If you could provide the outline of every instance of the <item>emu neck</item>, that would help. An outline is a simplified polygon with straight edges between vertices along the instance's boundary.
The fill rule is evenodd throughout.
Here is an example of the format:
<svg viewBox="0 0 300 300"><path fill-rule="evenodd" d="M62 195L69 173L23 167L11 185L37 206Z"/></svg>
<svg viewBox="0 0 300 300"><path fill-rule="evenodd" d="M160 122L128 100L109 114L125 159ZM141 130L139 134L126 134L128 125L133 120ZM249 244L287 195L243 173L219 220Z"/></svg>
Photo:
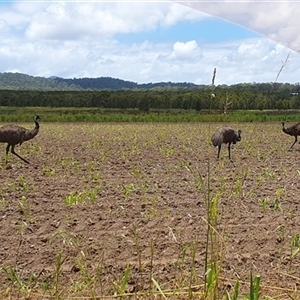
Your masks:
<svg viewBox="0 0 300 300"><path fill-rule="evenodd" d="M290 133L288 129L287 131L287 129L283 127L282 130L283 132L289 135L291 135L291 131Z"/></svg>
<svg viewBox="0 0 300 300"><path fill-rule="evenodd" d="M27 141L33 138L38 134L39 130L39 124L36 120L35 123L35 128L32 130L28 130L24 133L23 140L23 141Z"/></svg>
<svg viewBox="0 0 300 300"><path fill-rule="evenodd" d="M39 129L39 123L35 120L34 119L35 125L34 131L35 129Z"/></svg>
<svg viewBox="0 0 300 300"><path fill-rule="evenodd" d="M282 131L286 133L287 133L286 128L285 129L284 125L282 125Z"/></svg>

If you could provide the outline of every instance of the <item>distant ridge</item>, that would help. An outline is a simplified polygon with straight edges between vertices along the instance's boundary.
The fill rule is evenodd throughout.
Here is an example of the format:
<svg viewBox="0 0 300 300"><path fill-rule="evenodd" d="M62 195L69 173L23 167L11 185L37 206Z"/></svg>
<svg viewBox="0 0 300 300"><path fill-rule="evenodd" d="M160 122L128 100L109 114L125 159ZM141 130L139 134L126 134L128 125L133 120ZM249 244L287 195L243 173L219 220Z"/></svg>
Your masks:
<svg viewBox="0 0 300 300"><path fill-rule="evenodd" d="M200 86L194 84L185 82L181 83L165 82L141 84L116 78L107 77L91 78L78 78L68 79L52 76L48 78L36 76L31 76L26 74L6 72L0 74L0 90L23 90L60 91L64 90L68 91L96 90L135 90L167 89L186 88L195 88Z"/></svg>

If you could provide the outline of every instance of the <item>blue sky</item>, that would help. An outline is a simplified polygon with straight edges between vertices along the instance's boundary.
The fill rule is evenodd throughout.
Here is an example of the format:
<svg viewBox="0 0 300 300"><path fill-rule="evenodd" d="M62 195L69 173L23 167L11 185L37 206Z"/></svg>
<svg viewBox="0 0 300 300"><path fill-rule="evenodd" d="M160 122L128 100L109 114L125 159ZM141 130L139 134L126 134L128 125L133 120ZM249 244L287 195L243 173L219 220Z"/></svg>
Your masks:
<svg viewBox="0 0 300 300"><path fill-rule="evenodd" d="M116 38L119 42L126 43L132 43L141 42L148 40L156 42L171 41L176 41L179 39L182 41L187 41L195 39L206 42L215 42L228 41L236 39L255 38L261 37L261 34L248 29L228 21L223 20L219 18L214 17L205 19L198 22L188 21L182 21L177 23L171 27L165 28L160 27L154 30L149 30L149 31L130 34L117 34Z"/></svg>
<svg viewBox="0 0 300 300"><path fill-rule="evenodd" d="M136 1L95 1L91 2L77 1L37 1L26 1L0 2L0 72L16 72L45 77L58 76L66 78L95 77L108 76L141 83L166 81L181 82L192 82L198 84L210 84L213 70L217 68L216 84L231 84L245 82L273 82L283 63L289 54L289 61L279 76L278 81L291 83L300 82L300 56L297 52L300 47L300 39L298 32L300 25L300 2L291 1L279 2L274 0L264 1L189 1Z"/></svg>

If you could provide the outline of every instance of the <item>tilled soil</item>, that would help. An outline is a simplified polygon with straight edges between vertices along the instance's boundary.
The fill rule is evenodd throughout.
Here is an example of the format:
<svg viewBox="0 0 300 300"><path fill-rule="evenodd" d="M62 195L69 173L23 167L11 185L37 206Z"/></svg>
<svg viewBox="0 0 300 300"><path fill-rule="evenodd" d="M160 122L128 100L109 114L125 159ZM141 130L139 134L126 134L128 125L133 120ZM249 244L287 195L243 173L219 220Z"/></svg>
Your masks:
<svg viewBox="0 0 300 300"><path fill-rule="evenodd" d="M137 293L155 289L154 280L158 283L163 291L187 291L191 285L193 291L203 291L206 248L208 244L208 257L213 256L220 270L219 281L219 298L227 291L231 292L237 279L241 282L241 293L248 294L251 269L254 276L261 275L262 295L276 295L282 299L293 296L300 280L299 258L300 240L299 216L300 188L299 144L289 151L294 138L283 133L279 124L261 123L230 124L233 128L242 130L242 141L232 147L232 162L227 158L227 145L222 147L220 160L217 159L217 150L211 146L210 137L215 130L224 124L201 123L185 124L145 124L41 123L40 133L33 139L16 148L17 152L30 161L29 166L10 153L8 165L4 161L5 144L2 144L3 156L1 160L0 179L0 292L4 298L8 286L15 290L22 285L9 275L17 273L25 288L33 284L38 299L41 291L55 296L56 288L67 300L67 295L113 295L118 292ZM212 236L207 243L208 202L214 205ZM131 272L123 289L122 284L126 270Z"/></svg>

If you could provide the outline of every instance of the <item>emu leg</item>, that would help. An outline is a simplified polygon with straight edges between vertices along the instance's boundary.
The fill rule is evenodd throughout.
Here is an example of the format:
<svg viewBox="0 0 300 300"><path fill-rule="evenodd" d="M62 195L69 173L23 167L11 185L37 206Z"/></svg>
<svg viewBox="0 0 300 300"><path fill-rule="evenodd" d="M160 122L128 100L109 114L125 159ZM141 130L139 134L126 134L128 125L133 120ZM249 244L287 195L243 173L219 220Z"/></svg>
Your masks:
<svg viewBox="0 0 300 300"><path fill-rule="evenodd" d="M221 144L219 147L218 145L218 153L217 158L219 159L220 152L221 148Z"/></svg>
<svg viewBox="0 0 300 300"><path fill-rule="evenodd" d="M11 153L15 155L25 162L25 163L29 164L29 161L28 161L15 152L14 149L15 145L12 145L11 152Z"/></svg>
<svg viewBox="0 0 300 300"><path fill-rule="evenodd" d="M290 148L291 150L297 141L297 136L295 136L295 140L293 144L292 144Z"/></svg>
<svg viewBox="0 0 300 300"><path fill-rule="evenodd" d="M6 148L5 161L6 165L8 161L8 155L9 149L11 145L9 143Z"/></svg>
<svg viewBox="0 0 300 300"><path fill-rule="evenodd" d="M231 143L229 143L228 146L228 155L229 159L231 159L230 148Z"/></svg>

